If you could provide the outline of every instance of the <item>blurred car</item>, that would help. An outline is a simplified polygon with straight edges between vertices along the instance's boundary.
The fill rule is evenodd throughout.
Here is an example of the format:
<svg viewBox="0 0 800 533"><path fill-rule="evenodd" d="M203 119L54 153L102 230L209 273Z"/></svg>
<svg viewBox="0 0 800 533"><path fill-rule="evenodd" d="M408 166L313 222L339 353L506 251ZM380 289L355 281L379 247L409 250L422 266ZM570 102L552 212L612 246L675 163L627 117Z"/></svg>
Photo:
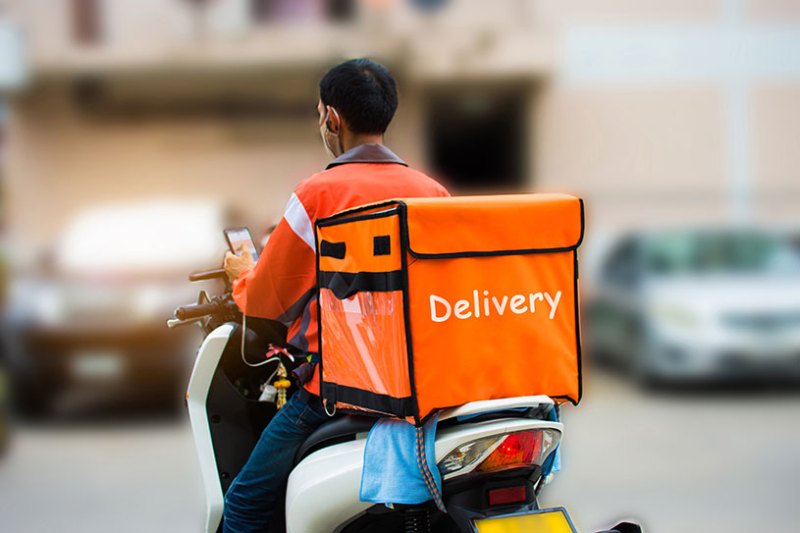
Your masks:
<svg viewBox="0 0 800 533"><path fill-rule="evenodd" d="M149 203L99 208L84 212L68 225L62 237L35 270L15 274L12 278L3 336L13 395L17 408L28 414L46 413L60 392L70 387L92 386L133 389L147 395L180 396L192 357L189 327L182 332L167 329L165 322L176 306L196 300L198 286L185 282L189 271L219 266L224 248L220 230L223 225L221 210L212 204Z"/></svg>
<svg viewBox="0 0 800 533"><path fill-rule="evenodd" d="M620 238L600 263L594 293L586 306L587 349L596 358L626 365L641 382L743 379L783 380L800 378L800 250L796 236L785 232L749 229L643 231Z"/></svg>
<svg viewBox="0 0 800 533"><path fill-rule="evenodd" d="M0 460L4 456L8 448L11 436L10 424L9 421L7 399L8 394L7 377L7 373L3 365L0 363Z"/></svg>

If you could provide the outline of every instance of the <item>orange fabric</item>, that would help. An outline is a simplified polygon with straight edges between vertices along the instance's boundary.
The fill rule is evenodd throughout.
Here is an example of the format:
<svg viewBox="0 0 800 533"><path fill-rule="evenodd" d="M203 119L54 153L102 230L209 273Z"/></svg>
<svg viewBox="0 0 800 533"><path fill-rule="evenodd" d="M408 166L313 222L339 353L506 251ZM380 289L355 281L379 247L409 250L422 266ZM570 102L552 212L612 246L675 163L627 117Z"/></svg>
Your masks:
<svg viewBox="0 0 800 533"><path fill-rule="evenodd" d="M458 405L475 400L542 394L579 399L578 362L576 352L575 309L572 273L573 259L571 251L557 254L490 257L416 261L409 266L410 317L413 343L417 399L421 417L436 408ZM450 317L440 322L432 321L430 294L439 297L450 306ZM434 316L441 319L448 314L447 305L436 299ZM551 319L552 306L545 293L558 302ZM456 317L456 308L463 318Z"/></svg>
<svg viewBox="0 0 800 533"><path fill-rule="evenodd" d="M344 258L340 259L320 255L319 270L324 271L347 272L351 273L364 272L384 272L396 270L400 270L402 259L399 237L399 217L385 217L381 218L363 220L355 227L351 224L327 226L324 233L326 241L342 243L346 244L346 253ZM374 236L388 236L390 240L390 253L386 255L374 255Z"/></svg>
<svg viewBox="0 0 800 533"><path fill-rule="evenodd" d="M420 172L396 163L358 163L339 164L305 180L296 188L283 217L272 234L255 267L241 275L234 285L233 298L246 315L282 321L289 326L287 341L299 349L312 353L318 350L317 332L318 328L316 297L316 260L313 237L313 228L316 220L359 205L374 203L398 197L448 196L446 189L434 180ZM319 394L319 378L317 374L307 386L310 392Z"/></svg>
<svg viewBox="0 0 800 533"><path fill-rule="evenodd" d="M478 400L539 394L578 402L581 393L577 307L575 250L584 234L581 200L567 195L517 195L509 196L404 200L408 225L407 285L409 309L404 319L410 322L413 376L408 365L405 332L397 322L371 324L386 317L352 316L372 312L364 305L341 311L349 304L327 290L322 310L323 368L325 382L398 398L408 397L409 387L388 388L386 383L398 384L398 380L412 379L420 419L436 409ZM373 256L372 239L385 234L399 241L400 207L387 218L360 220L361 211L336 218L341 224L317 227L318 238L346 243L345 258L320 263L321 270L350 273L395 271L402 265L393 246L391 256ZM367 289L350 300L389 298L396 301L398 293ZM463 257L420 257L413 254L462 254L472 252L480 255Z"/></svg>
<svg viewBox="0 0 800 533"><path fill-rule="evenodd" d="M553 248L573 245L580 240L582 231L580 202L574 197L562 194L520 194L508 195L460 197L456 202L445 202L435 199L407 199L409 237L411 250L420 254L435 253Z"/></svg>

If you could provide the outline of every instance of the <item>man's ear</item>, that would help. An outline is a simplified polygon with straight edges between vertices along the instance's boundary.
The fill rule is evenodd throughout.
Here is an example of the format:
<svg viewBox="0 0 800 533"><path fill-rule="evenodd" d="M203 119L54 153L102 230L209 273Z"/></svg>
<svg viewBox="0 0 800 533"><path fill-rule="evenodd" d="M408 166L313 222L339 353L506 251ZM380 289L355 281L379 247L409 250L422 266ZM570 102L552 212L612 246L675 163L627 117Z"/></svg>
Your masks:
<svg viewBox="0 0 800 533"><path fill-rule="evenodd" d="M326 123L328 128L331 132L336 134L340 133L341 125L341 119L337 111L331 106L327 104L326 108L327 116L327 121Z"/></svg>

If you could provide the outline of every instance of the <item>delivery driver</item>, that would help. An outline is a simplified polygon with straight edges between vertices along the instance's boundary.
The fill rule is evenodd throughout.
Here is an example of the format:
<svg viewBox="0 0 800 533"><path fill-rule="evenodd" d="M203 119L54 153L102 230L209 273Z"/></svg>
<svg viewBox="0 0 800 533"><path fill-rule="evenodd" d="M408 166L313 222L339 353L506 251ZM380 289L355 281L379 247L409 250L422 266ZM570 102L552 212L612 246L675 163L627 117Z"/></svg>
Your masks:
<svg viewBox="0 0 800 533"><path fill-rule="evenodd" d="M228 253L225 259L225 271L234 281L234 299L245 315L281 321L289 326L287 340L293 347L311 354L318 351L314 227L316 220L356 206L394 198L448 196L446 189L423 173L411 169L383 143L383 136L397 108L398 98L395 80L385 67L368 59L355 59L333 67L320 81L318 111L322 140L333 161L322 171L301 182L291 196L283 216L269 240L257 264L247 255L238 256ZM265 531L276 507L283 504L284 492L295 454L306 438L327 419L319 398L320 378L316 370L305 388L294 395L265 428L249 459L231 485L225 497L224 532Z"/></svg>

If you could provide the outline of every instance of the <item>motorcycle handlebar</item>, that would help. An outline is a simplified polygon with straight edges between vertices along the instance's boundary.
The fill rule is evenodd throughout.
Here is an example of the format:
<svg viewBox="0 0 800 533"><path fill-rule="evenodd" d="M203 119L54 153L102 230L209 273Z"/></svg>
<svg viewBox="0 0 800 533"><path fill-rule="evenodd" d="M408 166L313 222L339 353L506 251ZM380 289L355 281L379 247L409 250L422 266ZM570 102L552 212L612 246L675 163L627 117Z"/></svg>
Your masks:
<svg viewBox="0 0 800 533"><path fill-rule="evenodd" d="M215 302L207 302L209 303L194 304L178 307L175 311L174 316L180 320L187 320L201 317L213 314L220 310L219 303Z"/></svg>
<svg viewBox="0 0 800 533"><path fill-rule="evenodd" d="M202 281L220 278L224 278L226 275L224 269L216 269L214 270L196 272L189 275L189 281L194 282L198 281Z"/></svg>

